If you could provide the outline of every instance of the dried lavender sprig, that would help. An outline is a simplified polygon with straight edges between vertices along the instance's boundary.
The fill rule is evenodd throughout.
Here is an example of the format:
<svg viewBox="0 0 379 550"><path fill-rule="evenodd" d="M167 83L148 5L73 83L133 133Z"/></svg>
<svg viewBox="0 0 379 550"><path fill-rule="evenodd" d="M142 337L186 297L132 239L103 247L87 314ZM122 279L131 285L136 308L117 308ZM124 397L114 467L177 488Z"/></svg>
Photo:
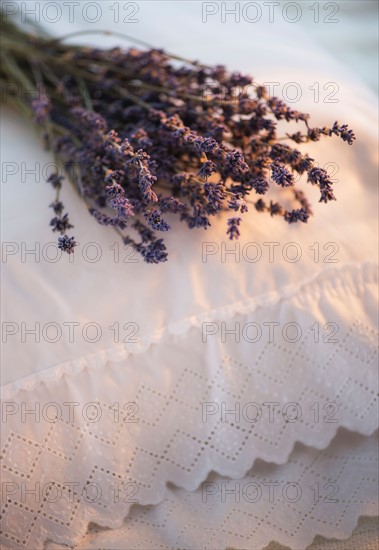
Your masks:
<svg viewBox="0 0 379 550"><path fill-rule="evenodd" d="M241 219L235 213L247 214L250 194L267 195L270 191L270 179L287 193L291 191L300 208L287 209L276 201L253 200L256 212L267 211L272 216L282 216L287 223L307 222L312 212L303 192L296 188L294 174L307 174L307 181L320 188L320 202L335 200L331 180L325 170L317 168L314 160L281 141L303 143L334 135L351 145L355 138L351 129L336 122L331 128L310 128L308 115L292 109L279 98L271 98L264 86L257 86L251 77L227 71L222 65L212 67L180 58L152 48L147 51L114 49L104 50L63 44L61 40L29 35L8 22L5 26L5 49L2 55L6 60L0 74L2 80L35 87L36 95L29 107L42 127L49 145L62 162L72 182L78 189L90 212L100 224L110 226L119 232L129 227L132 233L123 237L149 264L167 260L167 252L159 233L171 230L163 216L166 212L176 214L192 228L208 228L211 218L223 210L233 211L233 217L228 219L227 234L231 239L239 237ZM72 227L59 196L62 181L52 174L50 182L56 190L56 197L52 205L55 215L51 222L52 229L61 233L58 247L71 254L76 240L66 234ZM304 130L280 137L276 133L282 121L304 123ZM210 97L206 79L212 79L216 97ZM11 99L24 112L25 106L16 93ZM182 66L172 65L169 59L182 60ZM132 236L133 232L140 236L139 242ZM247 86L256 92L246 93Z"/></svg>

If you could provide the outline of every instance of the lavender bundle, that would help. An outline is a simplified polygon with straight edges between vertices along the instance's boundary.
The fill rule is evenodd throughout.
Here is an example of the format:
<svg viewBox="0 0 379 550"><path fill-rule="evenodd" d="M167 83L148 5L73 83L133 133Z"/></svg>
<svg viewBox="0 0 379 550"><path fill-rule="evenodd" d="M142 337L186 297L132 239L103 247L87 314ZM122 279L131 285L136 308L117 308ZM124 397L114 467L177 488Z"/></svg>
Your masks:
<svg viewBox="0 0 379 550"><path fill-rule="evenodd" d="M311 128L308 115L294 110L277 97L269 97L267 89L254 83L251 77L228 71L223 65L209 66L183 59L153 48L143 50L114 48L107 50L64 44L62 40L24 32L9 21L3 25L1 81L7 88L7 100L35 121L42 129L45 142L79 193L90 213L101 225L114 227L126 244L132 246L149 264L167 261L167 250L160 233L170 230L165 214L175 214L191 228L208 228L211 219L223 210L232 211L225 230L230 239L239 238L242 216L263 212L282 217L288 223L307 222L312 212L304 193L295 186L296 177L305 174L309 183L319 187L321 202L335 200L330 176L308 156L290 145L319 140L323 136L338 136L351 145L356 137L348 127L335 122L332 127ZM53 231L59 233L58 247L70 254L77 243L69 231L73 228L60 198L64 177L56 171L47 179L56 192L51 206L54 215L50 222ZM289 207L262 197L268 195L273 186L291 199ZM277 135L282 122L301 124L302 130ZM21 92L25 89L32 93L33 100L25 101Z"/></svg>

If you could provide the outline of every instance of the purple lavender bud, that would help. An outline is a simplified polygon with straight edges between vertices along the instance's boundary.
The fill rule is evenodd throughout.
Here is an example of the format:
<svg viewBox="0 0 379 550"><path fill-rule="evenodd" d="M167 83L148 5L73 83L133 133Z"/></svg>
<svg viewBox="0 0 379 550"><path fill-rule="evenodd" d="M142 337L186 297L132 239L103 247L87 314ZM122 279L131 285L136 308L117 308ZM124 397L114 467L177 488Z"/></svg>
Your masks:
<svg viewBox="0 0 379 550"><path fill-rule="evenodd" d="M180 173L178 173L172 176L171 181L172 185L174 189L179 191L186 183L188 183L191 178L191 174L184 172Z"/></svg>
<svg viewBox="0 0 379 550"><path fill-rule="evenodd" d="M63 235L63 236L58 238L58 248L67 253L70 254L74 252L74 248L77 244L74 237L68 237L67 235Z"/></svg>
<svg viewBox="0 0 379 550"><path fill-rule="evenodd" d="M262 178L258 178L260 179L253 180L249 183L254 190L258 194L264 195L268 190L269 189L269 185L267 181Z"/></svg>
<svg viewBox="0 0 379 550"><path fill-rule="evenodd" d="M139 148L145 149L152 146L153 142L150 138L148 134L143 128L139 128L138 130L131 135L131 138L136 144Z"/></svg>
<svg viewBox="0 0 379 550"><path fill-rule="evenodd" d="M67 213L62 217L54 217L50 222L50 226L52 226L52 228L53 232L57 231L61 233L62 234L66 232L69 229L73 228L73 225L71 225L68 218L68 214Z"/></svg>
<svg viewBox="0 0 379 550"><path fill-rule="evenodd" d="M110 184L114 183L112 182L116 182L119 184L123 181L125 177L125 174L124 170L115 170L111 171L106 175L104 179L105 183Z"/></svg>
<svg viewBox="0 0 379 550"><path fill-rule="evenodd" d="M60 216L62 214L64 207L63 203L61 201L57 200L54 201L54 202L49 205L53 209L56 216Z"/></svg>
<svg viewBox="0 0 379 550"><path fill-rule="evenodd" d="M275 97L267 99L267 103L271 110L277 120L281 120L284 119L288 122L294 119L297 123L299 120L304 121L308 121L309 115L300 112L292 109L285 104L285 102Z"/></svg>
<svg viewBox="0 0 379 550"><path fill-rule="evenodd" d="M142 166L139 173L139 187L143 197L146 202L157 202L158 198L154 191L151 189L153 184L157 181L156 176L152 175L149 170L146 166Z"/></svg>
<svg viewBox="0 0 379 550"><path fill-rule="evenodd" d="M184 211L186 207L183 203L180 202L180 200L174 197L168 197L160 198L159 196L159 203L160 209L162 213L167 212L173 213L175 214Z"/></svg>
<svg viewBox="0 0 379 550"><path fill-rule="evenodd" d="M141 247L139 250L144 258L145 262L157 264L163 262L167 261L168 253L167 255L167 250L164 244L162 238L154 241L146 247Z"/></svg>
<svg viewBox="0 0 379 550"><path fill-rule="evenodd" d="M106 192L109 197L115 197L119 195L124 195L125 192L122 186L115 182L105 187Z"/></svg>
<svg viewBox="0 0 379 550"><path fill-rule="evenodd" d="M310 158L311 157L304 156L295 164L294 168L299 174L303 174L304 172L309 170L313 165L314 159Z"/></svg>
<svg viewBox="0 0 379 550"><path fill-rule="evenodd" d="M302 223L307 223L309 217L309 213L305 208L301 208L299 209L290 211L286 211L284 215L284 219L289 223L295 223L299 221L304 222Z"/></svg>
<svg viewBox="0 0 379 550"><path fill-rule="evenodd" d="M241 74L240 72L234 72L230 74L229 81L230 86L243 88L251 84L252 84L253 80L250 76Z"/></svg>
<svg viewBox="0 0 379 550"><path fill-rule="evenodd" d="M124 139L121 146L121 153L122 153L127 156L131 156L134 155L134 150L130 143L128 139Z"/></svg>
<svg viewBox="0 0 379 550"><path fill-rule="evenodd" d="M228 207L232 210L237 211L235 212L239 211L242 213L248 212L248 208L246 202L241 196L241 194L235 194L229 199L228 203Z"/></svg>
<svg viewBox="0 0 379 550"><path fill-rule="evenodd" d="M240 235L240 233L238 227L240 224L241 220L242 219L238 217L228 218L227 223L228 227L227 231L227 235L229 235L229 240L238 239Z"/></svg>
<svg viewBox="0 0 379 550"><path fill-rule="evenodd" d="M280 204L272 201L270 201L269 209L271 217L272 216L281 214L282 210Z"/></svg>
<svg viewBox="0 0 379 550"><path fill-rule="evenodd" d="M217 172L217 167L215 163L209 160L205 162L204 162L198 172L198 175L202 178L206 179L207 178L213 173Z"/></svg>
<svg viewBox="0 0 379 550"><path fill-rule="evenodd" d="M310 140L316 142L320 140L323 132L318 128L309 128L307 134Z"/></svg>
<svg viewBox="0 0 379 550"><path fill-rule="evenodd" d="M313 184L319 185L321 195L320 202L324 202L326 203L332 200L336 200L332 188L333 183L325 169L314 167L308 171L308 181Z"/></svg>
<svg viewBox="0 0 379 550"><path fill-rule="evenodd" d="M148 210L144 212L144 217L148 223L154 230L163 231L167 231L171 228L170 227L161 217L161 211L158 209L151 209L153 210Z"/></svg>
<svg viewBox="0 0 379 550"><path fill-rule="evenodd" d="M107 124L104 118L100 115L92 111L87 110L82 107L74 107L71 112L74 116L78 118L91 129L96 130L104 134L107 130Z"/></svg>
<svg viewBox="0 0 379 550"><path fill-rule="evenodd" d="M313 184L326 184L331 185L332 183L327 173L324 169L316 167L312 167L308 172L308 181Z"/></svg>
<svg viewBox="0 0 379 550"><path fill-rule="evenodd" d="M194 204L193 209L193 214L194 215L190 216L185 213L182 214L181 219L186 220L188 225L190 229L195 228L200 228L207 229L211 225L208 218L206 210L199 204Z"/></svg>
<svg viewBox="0 0 379 550"><path fill-rule="evenodd" d="M313 159L305 155L303 156L298 150L290 148L289 146L281 144L273 144L270 154L270 158L277 161L281 162L285 164L289 164L294 170L301 174L309 169L313 166Z"/></svg>
<svg viewBox="0 0 379 550"><path fill-rule="evenodd" d="M288 137L298 144L302 143L306 141L306 136L305 136L299 131L293 134L287 134Z"/></svg>
<svg viewBox="0 0 379 550"><path fill-rule="evenodd" d="M210 205L215 212L221 210L222 204L226 197L225 189L223 183L220 182L216 184L212 183L205 183L204 186L205 195L208 200Z"/></svg>
<svg viewBox="0 0 379 550"><path fill-rule="evenodd" d="M215 153L215 152L219 147L217 141L212 138L201 138L199 136L194 144L197 149L201 152L208 153Z"/></svg>
<svg viewBox="0 0 379 550"><path fill-rule="evenodd" d="M326 203L332 200L337 200L331 188L326 186L327 187L320 188L320 192L321 196L319 200L319 202L323 202Z"/></svg>
<svg viewBox="0 0 379 550"><path fill-rule="evenodd" d="M48 118L49 114L51 110L51 104L49 99L47 95L42 91L38 91L38 97L32 101L32 107L35 117L36 122L39 124L45 123Z"/></svg>
<svg viewBox="0 0 379 550"><path fill-rule="evenodd" d="M257 86L256 91L256 92L258 99L268 99L269 95L267 88L263 86Z"/></svg>
<svg viewBox="0 0 379 550"><path fill-rule="evenodd" d="M255 207L258 212L262 212L266 209L266 205L264 201L261 199L260 199L255 203Z"/></svg>
<svg viewBox="0 0 379 550"><path fill-rule="evenodd" d="M275 182L283 187L288 187L294 185L294 178L293 174L289 172L287 168L283 165L282 165L277 162L275 162L270 165L272 172L272 177Z"/></svg>
<svg viewBox="0 0 379 550"><path fill-rule="evenodd" d="M243 154L237 150L232 150L225 155L225 159L227 164L231 171L232 175L237 176L237 177L245 173L249 170L249 167L245 161Z"/></svg>
<svg viewBox="0 0 379 550"><path fill-rule="evenodd" d="M51 184L54 189L61 189L62 185L63 176L59 175L56 173L52 173L47 179L46 181Z"/></svg>
<svg viewBox="0 0 379 550"><path fill-rule="evenodd" d="M334 134L337 136L341 137L342 140L348 142L349 145L352 145L356 137L353 131L348 129L348 125L344 124L345 125L340 126L336 120L331 130L330 134Z"/></svg>
<svg viewBox="0 0 379 550"><path fill-rule="evenodd" d="M97 220L100 225L109 226L119 227L121 229L125 229L126 225L127 224L123 221L117 218L112 218L109 216L93 208L89 208L89 211L92 216Z"/></svg>
<svg viewBox="0 0 379 550"><path fill-rule="evenodd" d="M126 220L130 217L134 215L133 207L129 200L120 194L119 194L112 198L109 202L109 206L117 211L117 216Z"/></svg>
<svg viewBox="0 0 379 550"><path fill-rule="evenodd" d="M117 143L117 144L121 143L121 138L119 137L117 132L113 129L111 130L110 130L106 136L106 141L109 142Z"/></svg>

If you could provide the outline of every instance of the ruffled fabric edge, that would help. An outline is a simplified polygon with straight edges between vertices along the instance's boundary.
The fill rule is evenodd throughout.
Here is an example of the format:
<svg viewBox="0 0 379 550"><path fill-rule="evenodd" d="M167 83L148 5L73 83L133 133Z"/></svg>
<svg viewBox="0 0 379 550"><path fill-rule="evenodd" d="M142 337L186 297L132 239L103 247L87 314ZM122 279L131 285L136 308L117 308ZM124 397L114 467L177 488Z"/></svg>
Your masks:
<svg viewBox="0 0 379 550"><path fill-rule="evenodd" d="M336 292L346 290L355 293L359 288L371 283L378 284L378 263L369 261L362 264L352 263L337 267L331 267L317 273L298 284L284 286L280 291L274 291L239 301L171 324L156 331L150 336L141 335L141 342L137 347L126 344L116 345L102 351L87 355L74 360L52 366L34 374L12 382L1 387L1 399L8 400L13 398L21 391L28 391L32 390L41 383L48 383L66 376L73 376L85 369L99 369L106 366L109 361L117 361L126 359L129 355L146 352L152 345L158 344L173 335L183 335L192 328L198 328L205 322L228 321L236 315L251 313L260 308L270 307L282 301L295 296L304 290L305 296L320 295L326 289Z"/></svg>
<svg viewBox="0 0 379 550"><path fill-rule="evenodd" d="M323 530L314 523L313 528L308 530L306 534L301 539L297 541L304 549L313 543L316 536L321 535L327 539L347 540L351 537L358 523L360 517L364 516L369 517L377 517L379 512L378 504L372 506L367 503L361 502L359 507L350 507L348 517L344 516L344 521L332 532L327 530ZM125 521L130 514L130 506L127 513L121 517L115 518L111 521L102 521L91 514L88 517L85 513L80 525L81 534L71 538L60 538L58 544L64 544L75 550L84 550L84 548L96 548L93 546L83 547L83 539L88 533L90 524L94 524L101 528L113 530L122 529ZM260 549L263 550L272 543L276 543L288 548L288 540L284 535L281 539L277 534L274 539L267 533L266 540L260 542ZM143 503L138 503L138 507L155 506L159 505L168 498L169 489L166 485L165 495L157 502L147 505ZM43 542L43 546L44 550L52 550L49 541L46 537ZM249 550L249 548L242 545L237 547L243 550ZM222 550L235 547L228 544ZM238 479L242 479L246 477L251 468L243 476ZM162 544L161 548L168 549L169 547ZM175 486L175 490L184 490ZM54 545L54 550L61 547ZM319 450L325 450L329 445Z"/></svg>
<svg viewBox="0 0 379 550"><path fill-rule="evenodd" d="M361 518L378 518L378 514L365 511L360 511L352 521L344 528L343 532L336 533L331 537L325 536L325 534L314 529L303 547L306 550L311 550L311 546L315 541L316 537L323 536L325 544L331 541L337 540L340 541L348 541L353 536ZM83 537L78 537L73 545L69 543L55 543L52 541L47 540L43 546L43 550L84 550L80 545L80 541ZM279 545L281 550L289 548L285 543L277 539L278 538L273 539L268 536L262 547L261 545L259 550L271 550L271 545ZM86 531L84 536L88 533L89 526L91 522L86 522ZM3 545L4 550L12 550L12 548L5 545ZM231 550L233 549L229 546L219 550ZM127 516L126 516L122 521L119 527L120 529ZM161 546L162 550L168 550L168 547L165 548ZM95 548L92 545L88 550L93 548ZM279 550L280 549L275 547L275 550ZM113 530L118 528L114 528L109 528ZM108 526L101 526L106 528Z"/></svg>

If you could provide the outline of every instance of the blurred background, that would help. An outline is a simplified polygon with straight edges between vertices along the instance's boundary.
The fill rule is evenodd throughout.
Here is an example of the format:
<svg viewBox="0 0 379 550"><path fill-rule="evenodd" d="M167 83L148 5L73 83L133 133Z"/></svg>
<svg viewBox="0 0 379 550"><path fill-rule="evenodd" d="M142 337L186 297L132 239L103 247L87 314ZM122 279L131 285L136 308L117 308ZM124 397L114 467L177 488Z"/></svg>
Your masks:
<svg viewBox="0 0 379 550"><path fill-rule="evenodd" d="M291 35L297 36L301 28L308 38L339 61L374 91L378 91L378 0L299 0L295 2L284 0L227 1L207 2L200 0L140 0L134 1L90 0L67 0L63 3L50 0L1 0L2 6L11 11L10 4L17 4L17 18L22 10L30 13L31 18L36 18L35 13L39 13L39 23L54 35L65 34L69 28L73 30L104 28L125 32L142 37L158 47L170 45L170 34L178 38L179 30L184 44L191 38L192 48L195 52L199 41L204 45L205 31L216 25L227 30L225 38L227 43L229 30L238 22L238 29L241 34L249 33L253 47L255 37L263 32L269 36L273 30L282 27L286 28L286 45L293 41ZM81 41L104 46L116 43L111 39L87 36ZM314 50L308 46L309 66L314 62ZM235 37L231 37L230 48L235 48ZM208 52L202 51L202 57L209 57ZM267 48L267 44L263 44L260 54ZM60 3L60 18L56 7ZM212 50L212 41L208 46ZM178 48L176 39L174 47Z"/></svg>
<svg viewBox="0 0 379 550"><path fill-rule="evenodd" d="M332 19L341 18L342 25L324 24L315 24L308 11L308 17L304 17L302 21L308 32L325 48L331 50L336 57L356 72L357 78L362 78L373 90L378 91L378 12L379 2L371 0L346 0L335 2L317 2L320 6L320 15ZM333 15L336 4L339 11ZM302 0L301 4L307 4ZM315 3L309 1L310 5Z"/></svg>

